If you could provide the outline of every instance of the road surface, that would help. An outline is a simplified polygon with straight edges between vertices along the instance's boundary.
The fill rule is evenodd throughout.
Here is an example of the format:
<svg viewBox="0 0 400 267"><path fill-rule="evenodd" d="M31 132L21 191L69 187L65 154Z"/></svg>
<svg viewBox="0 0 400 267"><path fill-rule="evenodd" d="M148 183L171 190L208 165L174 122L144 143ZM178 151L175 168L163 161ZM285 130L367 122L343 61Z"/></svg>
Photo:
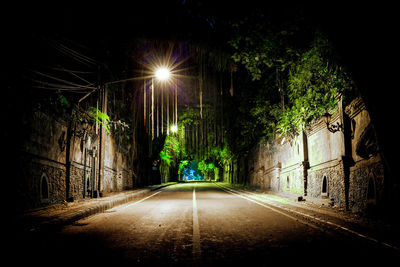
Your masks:
<svg viewBox="0 0 400 267"><path fill-rule="evenodd" d="M393 260L399 260L399 251L346 231L288 213L283 210L249 198L237 192L228 190L215 183L200 183L177 184L155 191L140 200L116 207L105 212L81 220L71 225L55 231L33 233L23 240L19 240L19 256L14 258L13 267L23 262L28 262L34 266L88 266L152 266L156 265L183 266L237 266L255 263L259 266L271 266L271 264L324 265L344 265L350 263L367 264L377 260L380 266L384 266Z"/></svg>

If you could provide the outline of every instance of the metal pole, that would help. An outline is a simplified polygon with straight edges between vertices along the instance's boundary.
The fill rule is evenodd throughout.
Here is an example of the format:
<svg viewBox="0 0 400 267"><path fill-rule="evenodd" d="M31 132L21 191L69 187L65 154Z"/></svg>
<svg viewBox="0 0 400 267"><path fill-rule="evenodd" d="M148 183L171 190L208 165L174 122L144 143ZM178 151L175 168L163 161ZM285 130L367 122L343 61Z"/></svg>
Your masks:
<svg viewBox="0 0 400 267"><path fill-rule="evenodd" d="M179 85L175 84L175 124L178 128L178 86Z"/></svg>
<svg viewBox="0 0 400 267"><path fill-rule="evenodd" d="M159 93L157 92L155 92L156 98L156 127L157 139L159 136Z"/></svg>
<svg viewBox="0 0 400 267"><path fill-rule="evenodd" d="M172 94L172 125L176 124L175 123L175 87L173 87Z"/></svg>
<svg viewBox="0 0 400 267"><path fill-rule="evenodd" d="M163 117L164 101L164 88L162 88L161 91L161 132L163 136L164 132L164 128L163 126L164 124Z"/></svg>
<svg viewBox="0 0 400 267"><path fill-rule="evenodd" d="M151 122L152 120L151 125L151 132L152 140L154 140L154 82L152 77L151 94Z"/></svg>
<svg viewBox="0 0 400 267"><path fill-rule="evenodd" d="M167 135L169 135L169 89L167 86L167 130L166 128L167 132Z"/></svg>
<svg viewBox="0 0 400 267"><path fill-rule="evenodd" d="M146 129L146 112L147 114L146 106L146 83L144 80L143 85L143 89L144 105L143 109L144 113L144 121L145 131Z"/></svg>

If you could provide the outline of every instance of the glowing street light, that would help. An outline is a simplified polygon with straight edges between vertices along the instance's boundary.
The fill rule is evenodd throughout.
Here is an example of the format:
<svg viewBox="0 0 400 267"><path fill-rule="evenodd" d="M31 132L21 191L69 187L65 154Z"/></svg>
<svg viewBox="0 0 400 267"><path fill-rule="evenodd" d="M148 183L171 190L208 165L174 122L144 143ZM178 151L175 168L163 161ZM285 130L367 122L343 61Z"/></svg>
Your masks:
<svg viewBox="0 0 400 267"><path fill-rule="evenodd" d="M156 70L155 75L158 80L165 81L169 79L170 75L170 70L164 67L161 67Z"/></svg>
<svg viewBox="0 0 400 267"><path fill-rule="evenodd" d="M172 125L171 128L171 132L173 133L177 133L178 129L177 125Z"/></svg>

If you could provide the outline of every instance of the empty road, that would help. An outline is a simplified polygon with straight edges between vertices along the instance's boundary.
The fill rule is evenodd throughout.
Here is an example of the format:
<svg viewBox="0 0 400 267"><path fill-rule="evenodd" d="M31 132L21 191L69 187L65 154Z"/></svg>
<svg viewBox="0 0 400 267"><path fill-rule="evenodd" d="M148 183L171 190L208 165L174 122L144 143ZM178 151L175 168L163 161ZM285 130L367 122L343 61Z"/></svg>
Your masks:
<svg viewBox="0 0 400 267"><path fill-rule="evenodd" d="M164 188L141 199L84 219L62 229L32 234L19 241L20 257L16 257L12 265L16 266L20 263L27 261L34 266L38 263L42 266L56 266L60 264L71 266L82 266L90 264L98 266L182 265L220 266L256 263L260 266L268 266L272 263L310 265L330 265L354 263L370 263L377 260L382 267L394 259L399 259L399 251L350 233L307 220L261 202L253 200L234 191L228 190L215 183L183 183Z"/></svg>

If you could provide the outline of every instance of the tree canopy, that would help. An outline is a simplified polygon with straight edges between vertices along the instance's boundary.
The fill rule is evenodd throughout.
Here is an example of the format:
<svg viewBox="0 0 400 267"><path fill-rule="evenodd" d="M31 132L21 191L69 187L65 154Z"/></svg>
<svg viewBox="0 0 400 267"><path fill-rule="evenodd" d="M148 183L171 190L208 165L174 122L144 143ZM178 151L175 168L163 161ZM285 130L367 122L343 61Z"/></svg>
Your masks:
<svg viewBox="0 0 400 267"><path fill-rule="evenodd" d="M232 25L236 33L229 42L233 49L232 59L243 67L254 83L250 83L242 79L238 80L243 88L239 109L240 113L237 127L241 129L239 140L245 140L248 136L269 141L277 132L280 136L287 135L295 135L302 131L312 121L318 118L327 111L335 111L337 104L337 94L345 95L351 87L351 81L349 75L338 62L334 49L329 41L329 37L315 27L309 35L310 28L306 32L296 24L289 24L277 27L269 25L261 20L250 22L246 19ZM251 93L245 91L251 88Z"/></svg>

